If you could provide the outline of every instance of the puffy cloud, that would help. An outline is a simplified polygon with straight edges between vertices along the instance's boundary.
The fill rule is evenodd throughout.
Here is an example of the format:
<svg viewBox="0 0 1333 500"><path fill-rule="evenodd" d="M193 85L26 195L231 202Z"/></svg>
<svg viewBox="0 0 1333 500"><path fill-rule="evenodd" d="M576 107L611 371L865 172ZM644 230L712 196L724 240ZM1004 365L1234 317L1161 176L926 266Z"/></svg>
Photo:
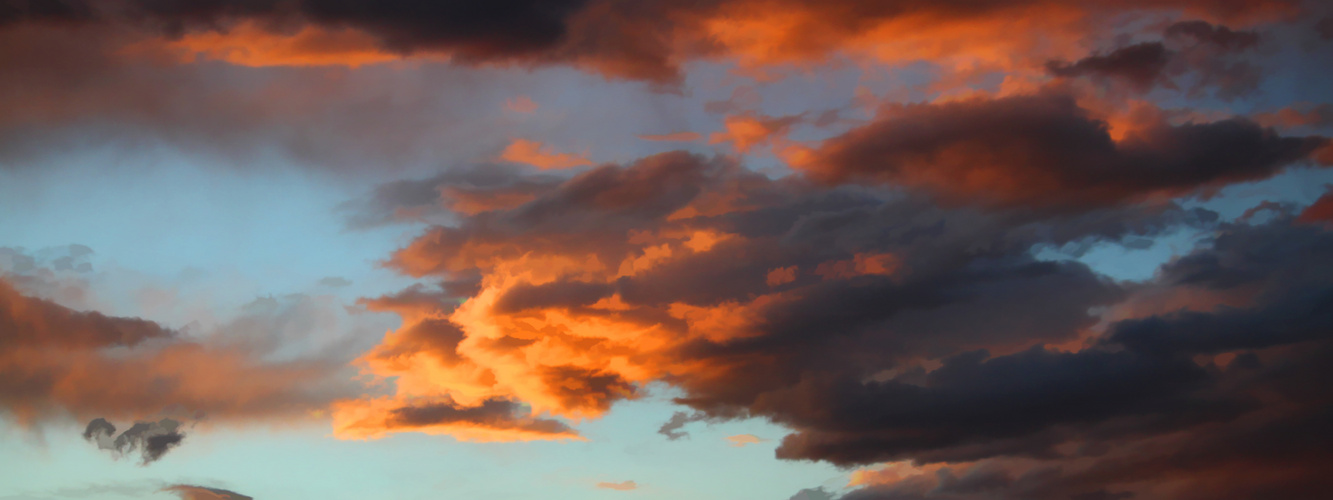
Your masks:
<svg viewBox="0 0 1333 500"><path fill-rule="evenodd" d="M1067 341L1095 322L1087 308L1114 302L1124 292L1080 265L1037 262L1023 255L1032 245L1147 234L1196 217L1178 209L1160 207L1142 211L1072 215L1050 223L1016 213L998 216L971 210L945 211L918 199L887 201L851 190L829 189L793 178L770 180L727 161L669 152L627 166L603 166L545 189L524 205L467 216L458 225L433 227L395 255L389 264L410 275L475 280L475 288L453 292L422 287L365 302L371 309L398 311L405 323L362 359L373 375L395 379L395 404L446 397L457 407L471 408L496 399L525 402L534 414L578 419L600 416L619 400L636 398L640 384L663 379L688 389L690 405L709 410L707 416L676 415L660 431L673 440L690 421L745 413L739 400L783 382L782 372L818 368L826 339L877 349L904 348L900 362L914 362L914 351L1002 345L1014 350L1043 340ZM369 419L357 405L347 406L348 421L391 422L390 405L366 401L382 415ZM1039 302L1047 309L1042 318L1016 317L1010 312ZM810 269L785 278L776 287L769 283L773 269ZM414 429L386 424L363 435ZM984 259L977 270L956 267L972 259ZM811 329L831 332L827 339L810 337ZM890 235L875 229L897 227Z"/></svg>
<svg viewBox="0 0 1333 500"><path fill-rule="evenodd" d="M1153 286L1188 291L1225 290L1242 292L1249 299L1240 306L1220 305L1172 311L1114 322L1096 344L1070 356L1101 352L1139 362L1122 365L1119 379L1152 366L1177 365L1178 376L1161 374L1121 391L1099 391L1089 368L1060 380L1078 379L1090 392L1100 392L1099 403L1050 407L1095 412L1097 404L1124 395L1165 391L1137 404L1121 400L1118 412L1145 412L1136 417L1101 417L1079 424L1056 426L1019 441L996 440L991 446L975 442L966 447L950 445L914 457L919 461L947 460L950 464L867 483L844 499L985 498L1242 498L1312 496L1329 487L1329 480L1317 471L1333 462L1325 444L1331 435L1313 423L1326 418L1330 392L1306 383L1325 376L1333 317L1327 313L1332 269L1324 264L1333 232L1293 222L1289 211L1264 224L1239 223L1222 227L1210 244L1164 267ZM1007 407L1021 391L1012 391L988 403L988 407ZM1045 387L1043 401L1059 402L1058 392ZM1033 416L1052 415L1050 409L1030 412ZM1058 444L1038 453L1030 447ZM1003 360L994 357L977 368ZM1023 370L1038 370L1037 365L1029 364Z"/></svg>
<svg viewBox="0 0 1333 500"><path fill-rule="evenodd" d="M1117 142L1065 96L1040 95L924 106L923 115L995 105L999 116L1057 115L1048 130L1092 129L1111 156L1162 157L1167 180L1124 180L1124 193L1072 210L1036 210L1021 203L937 203L928 195L941 186L898 183L896 192L841 185L812 182L801 175L772 179L742 169L731 160L668 152L623 166L605 165L534 191L531 201L430 227L388 262L408 275L475 285L420 287L366 303L402 314L405 323L363 359L370 374L396 380L391 403L376 409L362 437L414 429L393 424L395 408L412 401L450 401L449 417L501 400L526 405L518 419L550 419L572 432L578 420L598 417L648 383L665 381L683 392L676 402L691 408L673 415L658 432L677 440L691 421L761 417L792 430L777 448L777 457L856 465L908 460L936 470L868 481L851 498L967 498L1003 491L999 498L1062 498L1071 495L1139 491L1167 498L1176 478L1189 483L1231 465L1183 452L1213 429L1235 431L1236 441L1214 449L1240 460L1252 440L1315 420L1325 391L1288 385L1316 368L1333 318L1326 314L1329 235L1320 225L1296 224L1290 207L1276 205L1268 222L1218 223L1216 214L1163 202L1135 203L1157 188L1177 193L1223 184L1278 167L1262 157L1181 159L1215 134L1234 138L1227 147L1294 148L1293 162L1323 140L1282 138L1242 120L1153 128ZM1163 267L1154 279L1141 283L1116 282L1077 262L1036 260L1037 249L1132 241L1184 227L1216 232L1207 244ZM1297 491L1320 482L1299 468L1269 463L1271 475L1236 481L1240 491ZM1121 463L1138 455L1140 445L1195 468L1137 484ZM994 132L1024 142L1022 119L973 130L910 120L897 131L955 134L961 144ZM1293 440L1272 435L1274 457L1324 457ZM1123 174L1106 172L1094 182L1071 182L1068 189L1096 191ZM994 183L975 188L975 196L1012 196ZM429 431L475 440L468 426ZM1036 155L1067 140L1034 143L1025 150ZM1283 490L1277 477L1292 477L1298 486ZM348 408L375 407L377 400L361 399ZM517 432L503 439L533 439Z"/></svg>

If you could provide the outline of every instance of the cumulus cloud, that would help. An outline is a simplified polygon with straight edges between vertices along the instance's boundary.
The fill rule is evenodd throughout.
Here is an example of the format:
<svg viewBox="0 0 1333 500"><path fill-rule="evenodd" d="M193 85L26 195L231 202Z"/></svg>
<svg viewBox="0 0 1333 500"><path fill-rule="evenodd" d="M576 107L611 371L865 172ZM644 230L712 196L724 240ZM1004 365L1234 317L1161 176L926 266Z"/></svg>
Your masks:
<svg viewBox="0 0 1333 500"><path fill-rule="evenodd" d="M470 286L411 289L366 303L401 314L405 324L363 359L372 374L399 380L392 404L449 395L452 414L499 399L523 403L532 417L574 421L598 417L648 383L666 382L684 392L676 401L688 407L663 424L659 433L678 440L692 421L760 416L791 430L776 449L779 459L826 461L846 466L908 460L956 475L866 483L849 498L914 498L1011 487L1017 499L1138 489L1095 475L1102 458L1131 456L1133 446L1173 443L1215 427L1285 425L1316 416L1320 391L1292 391L1273 370L1311 370L1319 348L1328 329L1324 228L1296 222L1295 207L1277 205L1267 222L1220 222L1217 214L1140 196L1152 191L1187 192L1278 169L1270 154L1298 161L1320 138L1283 138L1243 120L1154 128L1137 139L1112 140L1068 98L1044 94L908 110L893 119L996 106L999 115L1066 116L1049 127L1076 135L1085 126L1110 155L1170 158L1133 181L1115 187L1120 172L1105 171L1086 184L1073 174L1058 174L1069 191L1121 191L1075 210L1050 210L1034 196L1023 203L936 203L939 191L968 182L957 174L924 186L897 181L897 196L868 191L879 179L848 176L867 185L827 184L801 174L768 179L725 159L671 152L624 165L606 165L535 190L530 201L430 227L388 262L404 274ZM1135 242L1183 227L1213 232L1214 238L1143 284L1115 281L1078 262L1038 260L1037 248ZM394 425L395 409L367 399L348 407L345 415L365 417L367 436L413 429ZM1229 146L1293 152L1237 154L1243 158L1190 160L1191 142L1214 135L1234 138ZM955 136L963 143L1014 125L966 129L909 120L895 130ZM1070 487L1046 466L1068 462L1092 467ZM976 196L1013 197L1001 183L971 190ZM1296 468L1280 469L1313 486L1320 481ZM1265 491L1277 482L1253 477L1247 488ZM429 430L472 440L468 428ZM1025 148L1034 155L1065 138ZM1004 140L1029 141L1016 131ZM1182 482L1206 474L1180 473Z"/></svg>

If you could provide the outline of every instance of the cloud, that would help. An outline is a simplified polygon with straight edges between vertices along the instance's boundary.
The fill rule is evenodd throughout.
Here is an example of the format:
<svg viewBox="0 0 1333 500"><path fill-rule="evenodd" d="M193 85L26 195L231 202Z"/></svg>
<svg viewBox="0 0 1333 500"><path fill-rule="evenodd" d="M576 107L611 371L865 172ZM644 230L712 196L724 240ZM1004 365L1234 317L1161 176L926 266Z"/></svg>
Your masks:
<svg viewBox="0 0 1333 500"><path fill-rule="evenodd" d="M1333 461L1321 444L1331 439L1328 431L1311 426L1326 416L1330 392L1301 382L1324 376L1331 341L1327 334L1333 317L1326 313L1331 269L1321 263L1331 232L1294 223L1289 211L1266 223L1224 225L1210 244L1164 267L1153 286L1197 294L1207 291L1241 293L1247 300L1242 306L1197 306L1113 323L1097 345L1071 355L1102 351L1140 361L1122 366L1125 375L1152 366L1178 365L1179 374L1195 380L1118 411L1145 412L1134 418L1098 418L1019 441L999 442L994 449L972 444L973 456L936 457L949 462L931 471L895 475L844 496L847 500L925 498L1134 498L1155 499L1252 498L1270 496L1304 497L1329 487L1327 478L1315 471ZM1162 376L1134 389L1135 397L1172 385L1172 376ZM1035 453L1028 447L1046 440L1067 444L1066 451ZM1060 398L1048 388L1042 397L1051 402ZM1008 395L989 404L1013 404ZM1096 387L1080 374L1082 387ZM977 367L1004 359L993 358ZM1063 404L1051 408L1073 408Z"/></svg>
<svg viewBox="0 0 1333 500"><path fill-rule="evenodd" d="M140 450L143 466L158 460L169 450L181 444L185 436L180 430L181 423L168 417L155 422L137 422L132 426L113 438L116 428L104 419L98 418L91 420L83 434L85 439L96 444L99 449L110 450L118 457Z"/></svg>
<svg viewBox="0 0 1333 500"><path fill-rule="evenodd" d="M531 201L427 228L388 263L406 275L444 281L467 279L473 289L417 288L372 302L402 315L405 323L363 359L371 375L397 378L395 402L447 395L458 410L498 399L524 404L531 417L573 422L601 416L647 383L666 382L682 392L676 403L686 406L658 431L675 440L690 421L761 417L791 430L777 448L777 457L852 466L904 460L952 471L959 480L939 478L957 493L1010 487L1017 498L1041 498L1166 487L1177 477L1189 483L1213 465L1145 486L1095 475L1101 457L1133 457L1139 444L1166 453L1215 427L1248 434L1248 425L1283 427L1317 417L1321 390L1297 391L1283 370L1315 370L1331 319L1322 309L1331 277L1322 254L1330 234L1320 227L1295 223L1294 207L1276 205L1267 221L1220 222L1217 214L1167 202L1135 203L1144 191L1188 192L1249 177L1218 172L1277 169L1252 155L1189 170L1197 137L1238 137L1227 147L1305 151L1319 139L1284 139L1242 120L1150 127L1116 142L1067 97L1039 95L928 105L881 120L907 120L878 144L908 141L897 134L925 130L964 145L994 132L1021 142L1025 114L1062 116L1048 128L1077 136L1085 126L1111 156L1172 158L1158 164L1167 180L1124 180L1126 192L1074 210L1044 210L1043 203L935 203L940 186L895 182L893 197L874 191L880 179L851 177L832 185L799 174L775 179L748 172L731 160L674 152L598 167L534 191ZM1155 278L1139 283L1113 280L1078 262L1037 260L1037 250L1132 242L1184 228L1213 233L1207 244L1163 267ZM987 115L992 104L1007 127L938 126L934 114L981 108L988 112L960 114L957 123ZM854 496L930 499L933 483L900 491L866 483ZM1089 474L1078 486L1042 485L1049 465L1064 463ZM1066 190L1096 192L1126 173L1107 173L1095 183L1064 179ZM1274 438L1274 453L1323 459L1319 452L1284 451L1300 441ZM1087 154L1067 140L1034 143L1026 151L1067 144L1075 160ZM1319 483L1301 467L1273 466L1306 484ZM991 183L974 196L1009 196L1006 186ZM775 287L768 282L773 269L798 268ZM1245 491L1263 491L1278 482L1254 478ZM438 430L469 440L464 428ZM379 420L373 432L399 431ZM949 149L917 141L927 151ZM974 473L967 465L995 463Z"/></svg>
<svg viewBox="0 0 1333 500"><path fill-rule="evenodd" d="M1303 211L1297 219L1298 222L1307 223L1329 223L1333 222L1333 187L1330 187L1328 192L1323 195Z"/></svg>
<svg viewBox="0 0 1333 500"><path fill-rule="evenodd" d="M809 62L842 51L863 54L890 63L929 59L951 60L958 65L1010 65L1041 48L1040 37L1076 42L1079 29L1107 29L1092 21L1124 13L1165 13L1179 10L1216 19L1270 18L1298 11L1299 1L1241 3L1224 0L1183 0L1118 2L1052 2L1045 0L992 1L971 3L906 1L891 2L782 0L757 0L689 2L666 0L625 4L601 0L509 0L485 9L453 2L424 6L409 2L343 2L335 4L274 0L229 4L167 7L148 1L101 3L84 0L61 3L59 9L12 2L0 21L0 27L56 25L133 33L140 42L179 50L184 61L199 55L245 65L368 64L400 57L439 58L466 64L568 64L613 77L646 80L665 86L680 82L685 61L730 56L748 68ZM1182 34L1202 34L1202 30L1181 29ZM1002 29L1017 24L1025 29Z"/></svg>
<svg viewBox="0 0 1333 500"><path fill-rule="evenodd" d="M600 482L595 486L600 489L608 489L620 491L631 491L639 488L639 485L635 481L629 480L631 481L615 482Z"/></svg>
<svg viewBox="0 0 1333 500"><path fill-rule="evenodd" d="M339 437L361 439L378 438L392 432L420 432L430 434L447 434L464 441L512 441L582 439L573 429L558 420L538 418L526 415L518 403L497 399L488 399L475 406L461 406L449 400L434 402L401 402L389 399L363 400L339 402L335 407L334 434Z"/></svg>
<svg viewBox="0 0 1333 500"><path fill-rule="evenodd" d="M477 285L459 295L421 288L367 302L372 308L399 312L405 323L362 359L373 375L397 378L397 399L449 396L461 407L474 407L495 398L528 403L533 413L578 419L601 416L619 400L638 398L638 385L664 379L692 391L687 400L709 416L675 415L661 433L678 439L683 423L711 417L743 415L719 399L763 389L745 379L801 369L803 356L819 353L805 329L885 334L884 345L956 347L1067 339L1094 321L1087 308L1113 302L1122 291L1079 266L1041 263L1006 252L1026 252L1027 246L1014 244L1013 221L999 224L980 212L934 210L917 198L890 203L789 178L773 180L740 169L733 163L676 152L646 158L630 165L600 167L540 191L526 204L464 218L458 225L433 227L394 256L390 265L409 275L454 279L477 275ZM1102 215L1075 216L1039 232L1064 238L1118 238L1122 232L1156 231L1152 218L1186 221L1195 216L1172 209L1133 216L1103 227ZM952 259L995 244L999 255L984 271L960 272ZM812 269L775 288L767 283L772 268ZM1040 302L1051 311L1041 321L1013 316L1010 311ZM872 236L884 224L899 228L901 236L879 241ZM1123 226L1144 216L1144 227Z"/></svg>
<svg viewBox="0 0 1333 500"><path fill-rule="evenodd" d="M336 288L349 286L353 283L345 278L334 276L321 278L318 283L322 286Z"/></svg>
<svg viewBox="0 0 1333 500"><path fill-rule="evenodd" d="M1186 92L1189 96L1198 96L1210 90L1223 99L1233 99L1252 92L1258 88L1261 78L1260 70L1255 62L1244 57L1244 53L1257 47L1260 40L1258 32L1234 31L1225 26L1215 26L1204 21L1194 20L1174 23L1166 28L1161 41L1143 42L1118 48L1105 54L1094 54L1073 62L1051 61L1046 64L1047 71L1054 76L1065 78L1085 77L1109 86L1122 81L1133 92L1144 93L1159 88Z"/></svg>
<svg viewBox="0 0 1333 500"><path fill-rule="evenodd" d="M755 444L768 441L753 435L747 434L741 434L726 437L725 439L734 447L743 447L750 444Z"/></svg>
<svg viewBox="0 0 1333 500"><path fill-rule="evenodd" d="M701 139L702 135L696 132L687 132L676 132L664 134L650 134L638 135L637 137L644 140L670 142L693 142Z"/></svg>
<svg viewBox="0 0 1333 500"><path fill-rule="evenodd" d="M803 120L803 116L793 116L773 117L751 114L731 115L724 118L725 131L712 133L709 138L709 144L729 143L736 152L744 154L749 152L753 147L768 145L780 145L790 131L791 127Z"/></svg>
<svg viewBox="0 0 1333 500"><path fill-rule="evenodd" d="M579 166L592 165L591 161L586 158L586 154L559 153L540 142L522 139L516 139L507 146L501 154L499 160L532 165L544 170L569 168Z"/></svg>
<svg viewBox="0 0 1333 500"><path fill-rule="evenodd" d="M1118 49L1104 55L1092 55L1072 63L1053 62L1048 64L1048 69L1054 76L1067 77L1090 76L1101 78L1122 78L1140 92L1146 91L1158 84L1169 61L1171 56L1163 44L1155 42L1146 42Z"/></svg>
<svg viewBox="0 0 1333 500"><path fill-rule="evenodd" d="M80 419L137 420L171 411L223 420L282 419L305 418L309 411L326 407L333 400L356 393L356 386L343 378L343 360L335 355L341 347L327 344L318 355L293 355L283 352L298 346L319 347L290 332L308 332L314 305L308 302L260 304L206 336L173 330L148 320L107 316L94 311L76 311L46 299L27 295L14 286L18 283L32 283L34 289L43 289L36 275L7 275L0 279L0 326L7 334L0 346L0 409L24 425L70 416ZM147 431L137 430L124 439L142 441L140 449L157 450L156 445L170 445L168 437L133 437ZM90 439L105 432L90 426Z"/></svg>
<svg viewBox="0 0 1333 500"><path fill-rule="evenodd" d="M244 495L231 491L223 489L181 484L177 484L162 489L162 491L173 493L179 496L181 500L253 500L252 497Z"/></svg>
<svg viewBox="0 0 1333 500"><path fill-rule="evenodd" d="M1244 118L1178 125L1156 120L1113 140L1106 123L1078 104L1073 97L1049 90L1037 94L890 107L878 120L826 141L797 164L811 176L826 182L868 182L907 186L935 193L946 202L1073 209L1186 195L1236 182L1263 179L1307 158L1328 141L1321 137L1285 137Z"/></svg>

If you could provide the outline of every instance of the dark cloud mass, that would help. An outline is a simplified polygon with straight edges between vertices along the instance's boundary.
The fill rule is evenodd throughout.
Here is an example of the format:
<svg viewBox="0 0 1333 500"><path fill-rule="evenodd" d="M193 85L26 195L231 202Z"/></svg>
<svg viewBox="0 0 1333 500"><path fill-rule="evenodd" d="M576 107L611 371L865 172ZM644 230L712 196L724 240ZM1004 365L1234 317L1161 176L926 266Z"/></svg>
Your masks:
<svg viewBox="0 0 1333 500"><path fill-rule="evenodd" d="M319 238L366 238L355 248L290 247L347 267L263 278L330 292L375 294L346 307L339 296L274 295L256 298L208 331L105 313L84 285L95 276L89 247L70 245L37 254L0 246L0 415L28 430L49 422L88 422L81 436L97 447L150 465L184 443L195 422L320 421L339 439L376 439L399 433L441 434L462 441L585 441L579 425L665 387L679 411L642 429L660 445L686 448L689 425L757 419L785 430L774 458L822 463L849 471L850 485L801 489L791 500L1316 500L1333 486L1333 190L1321 188L1333 165L1333 104L1317 77L1330 60L1328 7L1303 0L498 0L0 0L0 177L49 179L39 158L68 152L140 164L136 149L197 148L260 171L293 159L356 171L283 177L265 195L299 184L285 204L317 203L349 186L374 186L334 209L348 233ZM330 340L320 335L365 312L394 313L401 321ZM251 498L228 490L180 484L162 490L186 500ZM652 493L659 479L619 477L587 487ZM637 118L612 106L641 100L653 133L618 128ZM359 252L400 241L374 275ZM114 304L156 312L155 298L125 293ZM414 179L392 166L444 165ZM317 209L280 214L300 223L318 221ZM741 433L735 444L769 441ZM548 65L577 71L525 72Z"/></svg>
<svg viewBox="0 0 1333 500"><path fill-rule="evenodd" d="M879 120L822 143L803 167L812 177L829 182L876 182L913 187L936 193L947 202L1075 208L1158 197L1180 196L1232 183L1266 178L1307 157L1328 141L1321 137L1284 137L1245 118L1176 125L1162 121L1148 124L1117 141L1111 137L1107 123L1094 117L1071 96L1049 91L1033 95L902 106L887 109Z"/></svg>
<svg viewBox="0 0 1333 500"><path fill-rule="evenodd" d="M892 196L811 181L799 175L776 179L757 176L726 160L671 152L624 166L606 165L539 191L525 204L462 217L455 225L434 227L396 254L390 264L418 276L482 275L469 303L433 302L449 318L448 341L433 345L410 323L380 349L397 361L415 350L471 372L482 353L505 352L517 360L558 344L585 354L505 375L544 389L516 396L545 411L598 415L616 400L635 398L634 383L661 379L684 391L678 402L692 409L674 414L658 432L678 440L689 422L760 416L793 430L778 446L777 457L854 466L905 460L939 472L888 483L869 483L846 498L1113 498L1130 491L1144 498L1176 498L1175 484L1218 493L1204 478L1243 464L1265 471L1233 479L1237 498L1328 486L1313 464L1329 461L1328 453L1283 435L1319 418L1328 392L1294 382L1320 369L1332 328L1333 232L1298 221L1293 206L1266 203L1267 221L1222 222L1214 212L1143 200L1148 192L1182 193L1266 175L1308 154L1322 138L1284 138L1243 119L1155 127L1116 142L1066 96L1042 95L888 110L886 118L824 147L889 162L843 161L848 179L889 180L908 189ZM1077 262L1036 260L1035 250L1141 241L1184 226L1214 235L1143 283L1116 282ZM1024 170L1014 177L1037 185L960 188L955 184L912 185L896 158L931 158L920 167L939 168L945 150L974 142L997 150L988 164ZM947 197L949 188L1000 201L938 205L926 193ZM564 266L535 282L525 261ZM1175 464L1138 484L1133 478L1157 462ZM456 410L411 412L427 420L454 418ZM386 364L380 374L410 376L407 367ZM1198 452L1190 447L1214 434L1224 437ZM607 330L588 329L580 323L619 325ZM642 332L633 343L621 342L626 331ZM768 277L775 268L790 274L782 280ZM412 304L431 304L418 290Z"/></svg>
<svg viewBox="0 0 1333 500"><path fill-rule="evenodd" d="M99 449L110 450L118 457L139 451L144 466L158 460L174 447L179 446L186 436L179 430L182 424L174 419L166 418L153 422L137 422L117 436L113 437L116 427L103 418L96 418L89 422L83 434L84 439L97 445Z"/></svg>

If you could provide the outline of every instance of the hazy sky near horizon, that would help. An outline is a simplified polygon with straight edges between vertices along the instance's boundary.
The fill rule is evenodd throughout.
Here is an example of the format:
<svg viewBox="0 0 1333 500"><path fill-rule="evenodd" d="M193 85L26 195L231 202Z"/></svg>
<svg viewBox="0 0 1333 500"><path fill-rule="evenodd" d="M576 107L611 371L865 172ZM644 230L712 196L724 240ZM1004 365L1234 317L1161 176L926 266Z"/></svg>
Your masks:
<svg viewBox="0 0 1333 500"><path fill-rule="evenodd" d="M0 499L528 499L983 500L1316 498L1330 487L1333 325L1333 9L1318 1L519 0L493 2L0 0Z"/></svg>

